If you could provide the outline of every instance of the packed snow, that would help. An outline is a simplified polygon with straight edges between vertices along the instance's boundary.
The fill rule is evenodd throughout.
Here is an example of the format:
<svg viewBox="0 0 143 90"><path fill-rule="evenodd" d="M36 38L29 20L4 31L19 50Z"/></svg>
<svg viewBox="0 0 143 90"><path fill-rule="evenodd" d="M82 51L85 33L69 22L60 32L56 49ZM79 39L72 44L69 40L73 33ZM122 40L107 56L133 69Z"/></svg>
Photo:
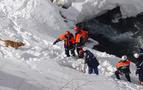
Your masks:
<svg viewBox="0 0 143 90"><path fill-rule="evenodd" d="M89 46L85 49L88 49L92 51L100 62L99 71L99 75L90 75L82 72L84 67L83 59L77 59L73 57L67 58L64 54L64 50L62 41L56 45L52 45L53 40L55 40L58 35L68 29L67 25L62 18L56 6L49 0L0 0L0 39L6 39L19 41L23 41L26 45L18 49L10 48L5 47L1 41L0 44L0 90L89 90L141 90L142 86L139 85L138 81L137 76L134 75L135 69L134 63L131 65L132 73L131 77L133 82L129 83L123 76L123 80L116 80L114 75L114 71L116 70L114 66L116 62L120 59L112 55L110 55L105 52L101 52L93 50L89 47L93 46L90 44L97 43L95 42L89 43ZM86 70L88 69L86 66Z"/></svg>

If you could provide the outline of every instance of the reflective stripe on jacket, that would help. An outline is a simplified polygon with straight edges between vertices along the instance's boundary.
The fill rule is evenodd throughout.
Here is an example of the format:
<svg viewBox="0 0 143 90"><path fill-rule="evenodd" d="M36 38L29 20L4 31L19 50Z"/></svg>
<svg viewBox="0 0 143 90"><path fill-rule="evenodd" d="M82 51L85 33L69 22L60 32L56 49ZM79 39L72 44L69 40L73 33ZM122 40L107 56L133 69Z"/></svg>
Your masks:
<svg viewBox="0 0 143 90"><path fill-rule="evenodd" d="M119 68L125 66L129 66L130 65L130 61L121 61L116 64L116 68Z"/></svg>
<svg viewBox="0 0 143 90"><path fill-rule="evenodd" d="M79 34L78 32L75 36L75 41L76 43L80 43L82 35L81 31Z"/></svg>

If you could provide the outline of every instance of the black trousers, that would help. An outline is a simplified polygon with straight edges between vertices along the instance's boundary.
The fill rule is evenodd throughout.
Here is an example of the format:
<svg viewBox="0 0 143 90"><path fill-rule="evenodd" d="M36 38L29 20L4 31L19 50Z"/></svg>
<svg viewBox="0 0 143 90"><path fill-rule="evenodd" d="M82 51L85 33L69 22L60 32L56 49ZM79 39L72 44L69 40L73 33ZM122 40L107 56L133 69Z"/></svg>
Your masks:
<svg viewBox="0 0 143 90"><path fill-rule="evenodd" d="M70 48L72 49L65 48L65 53L67 57L70 57L70 53L71 51L71 55L74 56L75 56L75 48Z"/></svg>
<svg viewBox="0 0 143 90"><path fill-rule="evenodd" d="M130 83L131 81L129 73L122 73L118 71L116 71L115 74L116 78L119 79L120 79L120 75L123 75L124 74L126 78Z"/></svg>
<svg viewBox="0 0 143 90"><path fill-rule="evenodd" d="M96 66L92 67L88 66L88 73L91 74L94 72L94 73L98 75L99 74L98 69L98 67L94 67Z"/></svg>
<svg viewBox="0 0 143 90"><path fill-rule="evenodd" d="M143 82L143 71L141 72L139 72L139 81Z"/></svg>

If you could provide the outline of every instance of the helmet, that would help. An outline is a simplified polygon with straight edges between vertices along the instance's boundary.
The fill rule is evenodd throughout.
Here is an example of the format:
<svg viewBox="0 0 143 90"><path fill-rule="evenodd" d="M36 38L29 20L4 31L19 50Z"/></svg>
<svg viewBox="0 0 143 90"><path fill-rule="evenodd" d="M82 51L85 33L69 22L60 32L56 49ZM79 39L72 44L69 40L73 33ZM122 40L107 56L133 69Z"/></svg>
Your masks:
<svg viewBox="0 0 143 90"><path fill-rule="evenodd" d="M127 56L125 55L123 55L121 59L123 60L127 60Z"/></svg>
<svg viewBox="0 0 143 90"><path fill-rule="evenodd" d="M75 31L79 31L80 28L77 26L75 26L74 29Z"/></svg>
<svg viewBox="0 0 143 90"><path fill-rule="evenodd" d="M70 31L66 31L65 34L68 35L70 34Z"/></svg>
<svg viewBox="0 0 143 90"><path fill-rule="evenodd" d="M134 55L132 55L136 58L139 58L139 54L138 53L134 53Z"/></svg>

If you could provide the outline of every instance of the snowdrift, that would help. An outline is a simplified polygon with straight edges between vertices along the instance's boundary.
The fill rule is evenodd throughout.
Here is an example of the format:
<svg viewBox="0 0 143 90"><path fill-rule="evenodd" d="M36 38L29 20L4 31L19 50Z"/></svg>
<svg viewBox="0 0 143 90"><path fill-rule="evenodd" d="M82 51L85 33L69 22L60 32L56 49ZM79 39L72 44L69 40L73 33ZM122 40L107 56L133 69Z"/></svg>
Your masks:
<svg viewBox="0 0 143 90"><path fill-rule="evenodd" d="M57 37L57 36L61 31L65 31L67 28L67 27L63 21L60 15L59 16L59 12L53 5L49 0L14 0L3 0L1 1L0 2L0 12L1 20L0 18L1 26L1 30L5 30L10 29L21 31L28 31L32 33L33 34L37 35L37 36L46 38L50 36L53 37Z"/></svg>
<svg viewBox="0 0 143 90"><path fill-rule="evenodd" d="M63 9L62 12L68 19L74 20L78 22L79 22L89 19L93 18L102 14L117 7L120 7L121 15L122 13L122 18L132 17L135 16L140 13L143 12L143 5L142 0L73 0L72 6L67 9ZM61 0L57 0L59 1Z"/></svg>

